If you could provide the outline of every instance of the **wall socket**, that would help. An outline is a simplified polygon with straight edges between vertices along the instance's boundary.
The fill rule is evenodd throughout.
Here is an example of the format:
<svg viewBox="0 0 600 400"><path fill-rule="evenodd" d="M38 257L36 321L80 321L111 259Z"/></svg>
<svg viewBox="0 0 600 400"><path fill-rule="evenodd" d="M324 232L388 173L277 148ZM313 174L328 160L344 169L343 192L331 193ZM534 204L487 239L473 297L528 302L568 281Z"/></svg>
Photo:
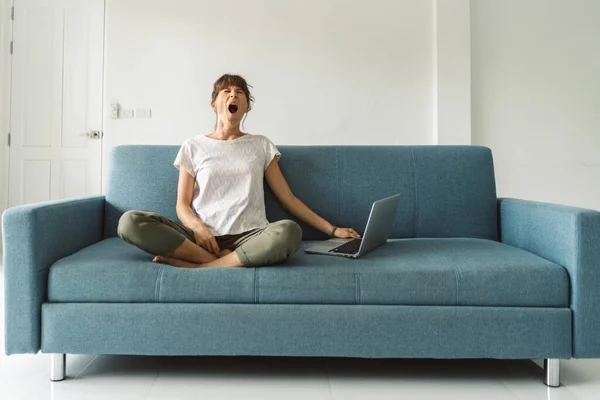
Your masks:
<svg viewBox="0 0 600 400"><path fill-rule="evenodd" d="M136 118L151 118L151 109L137 109L135 114L136 116Z"/></svg>

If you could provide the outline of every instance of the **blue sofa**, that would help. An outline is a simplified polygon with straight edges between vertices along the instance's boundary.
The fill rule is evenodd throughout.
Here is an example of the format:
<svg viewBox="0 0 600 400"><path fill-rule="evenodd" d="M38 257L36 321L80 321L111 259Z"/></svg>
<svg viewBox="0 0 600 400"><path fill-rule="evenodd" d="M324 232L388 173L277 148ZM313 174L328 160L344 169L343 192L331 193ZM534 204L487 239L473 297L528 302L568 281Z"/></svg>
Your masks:
<svg viewBox="0 0 600 400"><path fill-rule="evenodd" d="M546 385L558 386L559 359L600 357L600 211L515 199L497 198L492 154L489 148L476 146L280 146L282 170L296 196L331 223L352 227L362 234L373 201L400 192L402 197L389 242L358 260L306 254L302 249L279 265L256 268L227 268L181 269L151 262L153 257L115 236L119 217L129 209L151 210L175 219L177 172L172 164L179 146L120 146L111 151L106 195L26 205L8 209L3 216L5 286L6 354L52 352L51 380L64 379L66 354L318 356L374 358L457 358L546 359ZM265 200L268 220L295 219L303 229L303 248L328 237L283 210L265 183Z"/></svg>

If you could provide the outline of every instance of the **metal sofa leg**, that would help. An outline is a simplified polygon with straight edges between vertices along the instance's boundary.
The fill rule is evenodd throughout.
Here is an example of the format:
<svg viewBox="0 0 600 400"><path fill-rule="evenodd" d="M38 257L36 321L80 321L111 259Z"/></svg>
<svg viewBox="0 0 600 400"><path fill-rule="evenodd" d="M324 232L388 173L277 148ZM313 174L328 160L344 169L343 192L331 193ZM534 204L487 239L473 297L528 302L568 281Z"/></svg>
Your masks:
<svg viewBox="0 0 600 400"><path fill-rule="evenodd" d="M50 377L51 381L60 381L65 379L66 367L66 354L62 353L51 353Z"/></svg>
<svg viewBox="0 0 600 400"><path fill-rule="evenodd" d="M544 359L544 369L545 375L544 382L546 386L553 387L560 387L560 380L559 376L560 370L560 359Z"/></svg>

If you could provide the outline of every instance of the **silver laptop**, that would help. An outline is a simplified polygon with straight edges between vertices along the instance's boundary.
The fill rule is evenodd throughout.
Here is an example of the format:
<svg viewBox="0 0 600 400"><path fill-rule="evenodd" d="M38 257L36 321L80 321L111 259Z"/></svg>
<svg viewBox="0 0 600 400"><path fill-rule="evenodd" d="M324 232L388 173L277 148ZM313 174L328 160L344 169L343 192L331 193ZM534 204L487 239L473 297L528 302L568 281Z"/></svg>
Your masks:
<svg viewBox="0 0 600 400"><path fill-rule="evenodd" d="M377 201L373 203L364 233L361 239L330 239L305 250L306 253L339 256L351 258L358 258L363 255L386 243L390 232L394 222L399 202L400 193Z"/></svg>

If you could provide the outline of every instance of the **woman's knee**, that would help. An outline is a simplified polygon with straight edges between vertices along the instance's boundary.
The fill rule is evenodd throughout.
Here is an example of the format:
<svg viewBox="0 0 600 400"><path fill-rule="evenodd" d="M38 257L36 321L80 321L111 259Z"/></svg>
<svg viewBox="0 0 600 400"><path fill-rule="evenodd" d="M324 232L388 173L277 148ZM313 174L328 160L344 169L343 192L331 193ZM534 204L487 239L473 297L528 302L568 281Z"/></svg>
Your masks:
<svg viewBox="0 0 600 400"><path fill-rule="evenodd" d="M302 239L302 230L299 224L292 220L282 220L277 223L277 228L279 232L277 236L279 239L277 245L285 247L288 251L290 253L294 252L300 247Z"/></svg>
<svg viewBox="0 0 600 400"><path fill-rule="evenodd" d="M118 236L123 239L127 240L136 235L139 229L141 223L145 217L142 212L135 210L131 210L126 212L120 217L118 225L117 232Z"/></svg>
<svg viewBox="0 0 600 400"><path fill-rule="evenodd" d="M284 260L298 250L300 246L302 238L302 229L297 223L291 220L282 220L271 224L258 236L240 246L236 252L245 266L257 266L268 265L280 262Z"/></svg>

